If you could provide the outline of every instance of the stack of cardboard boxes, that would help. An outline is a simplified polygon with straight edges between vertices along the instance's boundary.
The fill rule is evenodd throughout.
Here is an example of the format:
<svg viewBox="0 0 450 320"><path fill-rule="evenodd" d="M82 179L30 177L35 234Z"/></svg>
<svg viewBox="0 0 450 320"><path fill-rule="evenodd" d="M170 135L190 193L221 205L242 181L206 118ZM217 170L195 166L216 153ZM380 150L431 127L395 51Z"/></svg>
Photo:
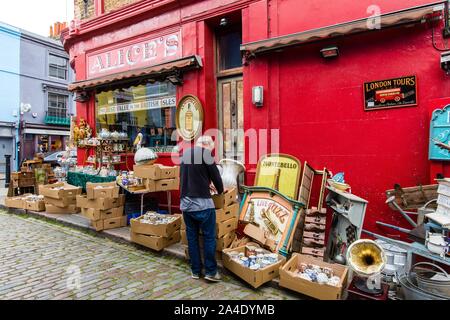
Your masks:
<svg viewBox="0 0 450 320"><path fill-rule="evenodd" d="M180 237L181 215L164 215L153 212L149 212L144 215L136 219L131 219L131 241L157 251L160 251L165 248L180 241Z"/></svg>
<svg viewBox="0 0 450 320"><path fill-rule="evenodd" d="M164 166L160 164L153 164L151 165L134 165L134 176L142 179L148 192L179 190L179 184L180 180L179 176L180 172L180 166Z"/></svg>
<svg viewBox="0 0 450 320"><path fill-rule="evenodd" d="M77 195L76 202L78 207L82 208L82 215L91 220L91 224L96 231L125 227L127 223L124 211L125 195L119 193L120 189L115 182L110 182L106 183L87 183L86 186L87 195Z"/></svg>
<svg viewBox="0 0 450 320"><path fill-rule="evenodd" d="M235 230L237 229L238 219L239 205L237 202L237 192L235 188L224 192L224 194L212 196L215 205L216 211L216 252L217 250L216 258L221 260L221 256L222 250L228 248L235 238ZM181 241L185 248L185 255L187 259L189 259L188 248L188 242L186 232L186 227L183 220L181 228ZM200 234L199 242L200 240L200 247L203 248L203 238Z"/></svg>
<svg viewBox="0 0 450 320"><path fill-rule="evenodd" d="M5 200L5 206L9 208L23 209L28 210L40 212L41 211L45 211L45 203L43 197L41 196L30 194L24 194L24 195L12 197L6 197Z"/></svg>
<svg viewBox="0 0 450 320"><path fill-rule="evenodd" d="M19 172L12 172L11 175L11 184L13 188L32 187L36 186L35 185L35 176L33 171L23 171Z"/></svg>
<svg viewBox="0 0 450 320"><path fill-rule="evenodd" d="M52 184L40 186L39 190L39 194L44 196L45 206L46 212L56 214L74 214L79 212L79 209L76 205L76 196L81 194L81 188L61 182Z"/></svg>

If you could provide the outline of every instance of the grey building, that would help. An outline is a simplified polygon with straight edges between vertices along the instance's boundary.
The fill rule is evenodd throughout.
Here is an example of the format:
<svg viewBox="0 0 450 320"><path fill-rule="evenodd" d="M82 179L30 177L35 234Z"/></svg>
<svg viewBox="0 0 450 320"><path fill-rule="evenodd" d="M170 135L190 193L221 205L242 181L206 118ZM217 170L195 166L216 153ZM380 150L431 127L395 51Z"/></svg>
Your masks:
<svg viewBox="0 0 450 320"><path fill-rule="evenodd" d="M74 76L73 72L69 65L69 58L60 41L38 35L24 30L20 30L20 88L19 139L18 148L20 161L33 158L36 152L50 152L64 150L70 134L70 116L75 114L75 110L72 94L67 89L69 83L73 82Z"/></svg>

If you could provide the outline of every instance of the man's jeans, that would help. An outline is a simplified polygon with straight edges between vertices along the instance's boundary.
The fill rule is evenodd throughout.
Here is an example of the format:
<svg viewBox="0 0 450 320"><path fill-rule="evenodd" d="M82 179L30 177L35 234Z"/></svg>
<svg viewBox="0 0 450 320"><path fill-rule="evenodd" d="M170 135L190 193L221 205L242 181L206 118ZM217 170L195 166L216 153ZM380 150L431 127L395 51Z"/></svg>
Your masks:
<svg viewBox="0 0 450 320"><path fill-rule="evenodd" d="M199 239L199 230L202 231L204 251L203 252L205 268L205 272L207 276L214 276L217 272L217 263L215 258L216 242L216 214L215 209L208 209L200 211L183 212L183 216L186 227L186 232L192 273L200 276L202 268L202 264L200 256Z"/></svg>

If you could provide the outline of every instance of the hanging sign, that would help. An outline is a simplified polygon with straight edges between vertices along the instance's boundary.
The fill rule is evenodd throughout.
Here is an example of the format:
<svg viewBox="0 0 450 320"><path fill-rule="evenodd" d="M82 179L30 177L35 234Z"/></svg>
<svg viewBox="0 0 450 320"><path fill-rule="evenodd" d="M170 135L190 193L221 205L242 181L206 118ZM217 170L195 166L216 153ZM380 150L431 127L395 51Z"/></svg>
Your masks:
<svg viewBox="0 0 450 320"><path fill-rule="evenodd" d="M176 126L179 134L183 139L187 141L191 141L197 136L201 133L203 124L203 109L202 105L200 101L196 96L190 95L186 95L179 102L176 114Z"/></svg>
<svg viewBox="0 0 450 320"><path fill-rule="evenodd" d="M258 163L255 186L267 187L279 191L284 195L293 199L297 199L298 190L298 186L301 170L301 164L299 160L293 156L282 154L268 154L260 159Z"/></svg>
<svg viewBox="0 0 450 320"><path fill-rule="evenodd" d="M416 76L407 76L403 77L376 81L364 83L365 111L387 108L403 107L417 105L417 80Z"/></svg>
<svg viewBox="0 0 450 320"><path fill-rule="evenodd" d="M446 105L443 109L437 109L433 111L430 124L430 131L429 154L429 160L450 160L450 105Z"/></svg>
<svg viewBox="0 0 450 320"><path fill-rule="evenodd" d="M136 42L98 53L89 54L87 58L87 78L90 79L100 77L105 75L147 67L182 58L181 31L156 37L152 37L142 41Z"/></svg>

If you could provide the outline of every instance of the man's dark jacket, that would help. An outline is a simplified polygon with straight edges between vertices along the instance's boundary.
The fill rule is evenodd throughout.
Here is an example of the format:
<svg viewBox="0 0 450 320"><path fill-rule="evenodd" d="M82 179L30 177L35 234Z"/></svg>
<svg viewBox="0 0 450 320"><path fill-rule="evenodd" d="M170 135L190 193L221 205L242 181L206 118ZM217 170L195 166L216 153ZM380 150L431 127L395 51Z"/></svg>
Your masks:
<svg viewBox="0 0 450 320"><path fill-rule="evenodd" d="M181 197L211 198L209 185L212 181L218 193L223 193L224 190L222 180L220 174L210 150L199 147L194 147L184 151L181 159L180 172L180 179Z"/></svg>

